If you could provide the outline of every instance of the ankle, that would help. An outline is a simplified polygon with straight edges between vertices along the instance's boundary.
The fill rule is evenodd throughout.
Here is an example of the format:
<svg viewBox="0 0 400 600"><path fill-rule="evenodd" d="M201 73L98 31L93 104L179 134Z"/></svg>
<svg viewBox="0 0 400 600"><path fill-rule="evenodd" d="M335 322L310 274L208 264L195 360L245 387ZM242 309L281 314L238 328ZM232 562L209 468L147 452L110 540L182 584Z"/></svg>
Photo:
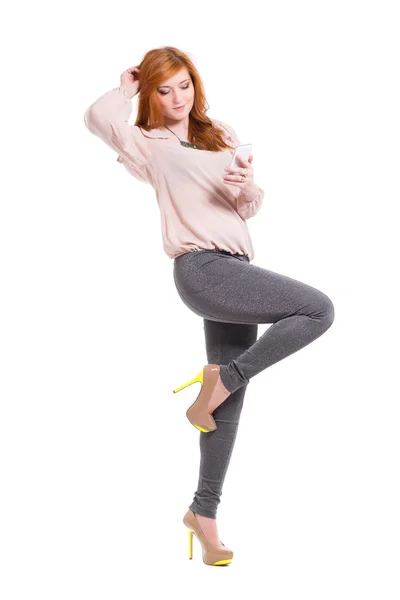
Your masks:
<svg viewBox="0 0 400 600"><path fill-rule="evenodd" d="M201 515L197 513L195 513L196 518L205 522L205 523L209 523L211 524L216 523L216 518L212 518Z"/></svg>

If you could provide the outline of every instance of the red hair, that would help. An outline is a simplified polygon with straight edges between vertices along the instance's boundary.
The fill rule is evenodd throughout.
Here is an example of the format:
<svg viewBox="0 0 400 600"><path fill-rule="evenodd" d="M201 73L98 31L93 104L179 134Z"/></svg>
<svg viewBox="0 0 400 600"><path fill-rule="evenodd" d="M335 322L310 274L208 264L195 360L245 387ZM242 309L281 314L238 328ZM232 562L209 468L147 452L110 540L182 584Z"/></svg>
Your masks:
<svg viewBox="0 0 400 600"><path fill-rule="evenodd" d="M165 125L159 102L157 86L186 66L194 87L194 103L189 115L188 139L190 143L195 144L200 150L217 151L236 148L227 144L224 139L225 131L215 124L205 113L209 109L200 75L189 57L175 47L168 46L157 49L153 49L147 52L139 66L140 70L139 77L140 88L138 96L138 110L135 124L146 130L163 127Z"/></svg>

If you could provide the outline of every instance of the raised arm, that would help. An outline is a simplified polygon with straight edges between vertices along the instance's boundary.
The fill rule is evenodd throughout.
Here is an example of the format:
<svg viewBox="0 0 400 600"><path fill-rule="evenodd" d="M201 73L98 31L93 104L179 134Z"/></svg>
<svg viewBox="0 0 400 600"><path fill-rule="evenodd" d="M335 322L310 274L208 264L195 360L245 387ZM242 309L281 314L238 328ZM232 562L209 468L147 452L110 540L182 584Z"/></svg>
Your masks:
<svg viewBox="0 0 400 600"><path fill-rule="evenodd" d="M132 111L132 104L127 91L122 85L109 91L99 98L85 111L84 120L86 126L90 132L97 136L120 155L119 161L125 166L130 173L142 181L149 182L145 168L149 161L152 153L148 145L147 139L138 126L133 126L127 123Z"/></svg>
<svg viewBox="0 0 400 600"><path fill-rule="evenodd" d="M264 190L253 181L253 186L245 191L241 190L237 198L237 206L236 210L241 217L246 220L256 215L261 208L264 196ZM235 146L240 145L240 141L234 129L229 125L222 121L218 120L218 124L222 126L228 133Z"/></svg>

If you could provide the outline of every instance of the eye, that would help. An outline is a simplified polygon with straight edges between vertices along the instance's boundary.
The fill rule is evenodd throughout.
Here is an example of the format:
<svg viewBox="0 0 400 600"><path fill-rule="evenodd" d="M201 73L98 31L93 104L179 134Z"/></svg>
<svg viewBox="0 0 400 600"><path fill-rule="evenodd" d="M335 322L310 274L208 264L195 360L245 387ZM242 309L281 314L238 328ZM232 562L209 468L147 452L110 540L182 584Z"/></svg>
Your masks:
<svg viewBox="0 0 400 600"><path fill-rule="evenodd" d="M166 95L170 93L168 92L164 92L160 91L159 93L162 95ZM190 84L188 84L184 87L180 89L188 89L188 88Z"/></svg>

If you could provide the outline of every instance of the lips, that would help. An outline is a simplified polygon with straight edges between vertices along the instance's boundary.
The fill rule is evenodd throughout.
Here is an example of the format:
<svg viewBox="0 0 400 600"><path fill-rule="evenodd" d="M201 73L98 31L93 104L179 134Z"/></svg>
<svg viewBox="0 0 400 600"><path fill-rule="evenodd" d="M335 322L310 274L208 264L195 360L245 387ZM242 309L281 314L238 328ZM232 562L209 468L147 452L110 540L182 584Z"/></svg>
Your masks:
<svg viewBox="0 0 400 600"><path fill-rule="evenodd" d="M177 110L182 108L186 105L182 105L181 107L175 107L174 110Z"/></svg>

